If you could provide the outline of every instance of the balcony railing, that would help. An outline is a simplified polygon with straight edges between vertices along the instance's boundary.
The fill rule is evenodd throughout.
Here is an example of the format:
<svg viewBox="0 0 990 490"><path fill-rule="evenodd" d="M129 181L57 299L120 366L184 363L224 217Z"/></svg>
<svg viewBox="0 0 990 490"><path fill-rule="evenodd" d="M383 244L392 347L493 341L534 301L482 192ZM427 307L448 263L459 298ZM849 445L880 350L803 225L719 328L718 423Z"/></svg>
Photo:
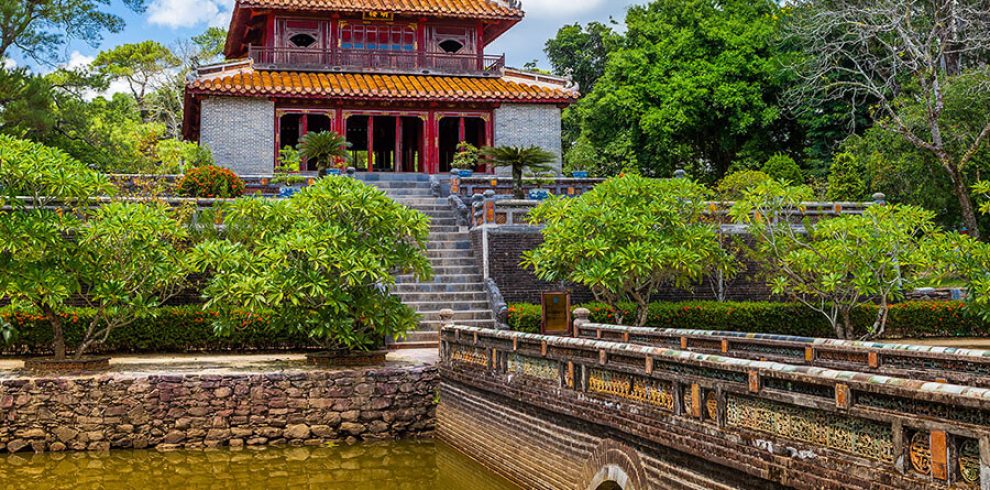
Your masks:
<svg viewBox="0 0 990 490"><path fill-rule="evenodd" d="M399 51L342 49L333 51L314 49L281 48L250 46L249 55L257 69L344 72L361 72L419 74L437 74L471 76L500 76L505 65L505 55L496 56L469 54L424 53Z"/></svg>

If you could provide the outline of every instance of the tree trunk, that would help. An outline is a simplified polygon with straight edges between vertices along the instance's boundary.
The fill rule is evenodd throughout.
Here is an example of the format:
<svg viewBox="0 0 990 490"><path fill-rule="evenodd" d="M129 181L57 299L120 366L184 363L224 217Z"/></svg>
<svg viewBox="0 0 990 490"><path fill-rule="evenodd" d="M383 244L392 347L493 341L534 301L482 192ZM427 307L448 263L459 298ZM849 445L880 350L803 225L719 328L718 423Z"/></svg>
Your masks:
<svg viewBox="0 0 990 490"><path fill-rule="evenodd" d="M959 202L961 209L964 224L973 238L980 239L981 235L975 210L968 189L963 181L962 176L957 174L956 171L950 171L950 175L953 185L953 191Z"/></svg>
<svg viewBox="0 0 990 490"><path fill-rule="evenodd" d="M526 198L523 191L523 167L519 165L513 165L512 170L513 186L513 190L514 198L521 200Z"/></svg>
<svg viewBox="0 0 990 490"><path fill-rule="evenodd" d="M62 320L60 316L50 308L46 307L42 310L52 326L53 332L53 338L54 358L57 360L66 360L66 348L62 322Z"/></svg>
<svg viewBox="0 0 990 490"><path fill-rule="evenodd" d="M642 304L642 303L637 305L637 316L636 327L644 327L648 321L649 307L648 303Z"/></svg>
<svg viewBox="0 0 990 490"><path fill-rule="evenodd" d="M850 311L847 307L842 310L842 329L843 333L839 337L846 340L852 339L854 334L853 329Z"/></svg>

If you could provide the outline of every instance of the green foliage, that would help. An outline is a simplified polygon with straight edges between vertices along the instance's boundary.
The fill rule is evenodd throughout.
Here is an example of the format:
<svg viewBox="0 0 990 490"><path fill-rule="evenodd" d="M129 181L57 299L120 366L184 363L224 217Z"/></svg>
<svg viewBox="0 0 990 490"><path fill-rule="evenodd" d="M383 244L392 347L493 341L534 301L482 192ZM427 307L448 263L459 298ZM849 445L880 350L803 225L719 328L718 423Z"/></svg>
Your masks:
<svg viewBox="0 0 990 490"><path fill-rule="evenodd" d="M778 153L768 159L761 168L762 172L774 179L794 185L799 185L804 184L805 180L801 169L792 157Z"/></svg>
<svg viewBox="0 0 990 490"><path fill-rule="evenodd" d="M183 174L187 168L192 169L207 166L212 166L214 163L212 155L208 147L202 146L196 143L172 139L158 141L155 147L156 158L160 163L159 172L166 174Z"/></svg>
<svg viewBox="0 0 990 490"><path fill-rule="evenodd" d="M157 308L154 315L138 318L126 328L113 330L102 343L91 348L90 353L118 354L129 353L185 353L206 351L213 352L238 352L300 350L312 346L311 340L303 333L280 324L272 324L272 319L244 313L234 321L240 327L231 330L228 335L218 336L213 328L219 313L194 306ZM0 323L7 322L14 333L8 344L0 346L0 352L12 355L52 355L53 332L50 322L42 315L10 308L0 308ZM60 315L67 344L74 345L81 343L87 326L93 321L96 310L89 308L70 308Z"/></svg>
<svg viewBox="0 0 990 490"><path fill-rule="evenodd" d="M800 302L827 318L839 338L852 338L856 333L850 315L855 308L867 303L880 305L878 316L868 335L881 335L885 328L890 304L898 300L921 279L945 269L930 251L930 244L942 235L933 222L934 213L916 207L896 205L870 207L861 215L845 215L821 220L816 223L801 219L803 201L808 198L808 191L798 187L788 187L778 181L768 181L747 192L742 200L736 202L730 213L738 223L750 225L750 231L756 240L752 251L765 268L772 292Z"/></svg>
<svg viewBox="0 0 990 490"><path fill-rule="evenodd" d="M162 44L151 40L132 44L122 44L110 50L100 52L91 65L109 79L125 81L138 105L142 115L142 119L147 120L148 110L146 99L149 90L155 88L157 82L160 82L166 72L181 66L181 60Z"/></svg>
<svg viewBox="0 0 990 490"><path fill-rule="evenodd" d="M457 146L457 151L452 162L451 167L459 169L472 170L477 167L480 156L480 150L473 145L465 141L461 141Z"/></svg>
<svg viewBox="0 0 990 490"><path fill-rule="evenodd" d="M67 301L83 293L96 312L75 350L77 358L115 329L125 326L136 318L153 315L156 307L185 276L180 249L186 238L185 231L166 206L112 203L90 210L85 199L107 192L111 189L105 178L58 150L6 137L0 137L0 187L8 197L33 196L35 206L22 206L22 200L10 199L16 211L0 214L0 264L0 298L6 298L16 307L34 312L46 318L55 333L53 349L58 359L66 358L66 345L62 334L61 315L67 311Z"/></svg>
<svg viewBox="0 0 990 490"><path fill-rule="evenodd" d="M234 198L242 196L245 190L245 185L242 179L231 170L213 165L189 169L178 183L177 188L179 195L186 197L211 198Z"/></svg>
<svg viewBox="0 0 990 490"><path fill-rule="evenodd" d="M523 177L525 172L538 173L547 172L552 169L551 164L558 160L556 155L537 146L524 147L508 146L488 147L482 150L482 156L492 162L495 167L507 167L511 168L513 183L513 194L516 199L524 199L525 195L523 191Z"/></svg>
<svg viewBox="0 0 990 490"><path fill-rule="evenodd" d="M835 201L845 201L858 202L866 200L868 196L868 188L864 177L866 173L865 166L853 155L849 153L839 153L834 158L829 174L826 198Z"/></svg>
<svg viewBox="0 0 990 490"><path fill-rule="evenodd" d="M376 348L386 336L400 336L417 325L416 315L387 291L396 283L393 274L410 274L423 279L430 278L431 270L425 251L429 230L429 217L397 203L375 188L346 177L326 177L289 199L272 200L243 198L221 207L223 229L214 237L197 246L192 256L198 270L211 275L204 292L208 300L207 306L221 313L216 328L225 334L236 331L243 312L272 319L270 325L304 334L323 345L356 349Z"/></svg>
<svg viewBox="0 0 990 490"><path fill-rule="evenodd" d="M762 161L780 148L782 141L799 140L785 136L793 130L784 122L779 97L788 82L783 75L777 39L780 8L772 0L654 0L646 5L630 7L626 18L627 32L622 46L608 53L605 71L580 106L582 134L589 138L606 166L632 166L651 176L669 176L677 168L697 163L691 174L706 182L713 182L725 174L730 164L742 155Z"/></svg>
<svg viewBox="0 0 990 490"><path fill-rule="evenodd" d="M685 287L699 282L714 270L732 271L731 257L721 248L716 228L703 221L706 193L705 187L686 179L655 180L633 175L611 178L580 197L551 199L530 213L531 222L544 224L542 245L523 254L523 264L534 269L539 278L549 282L568 282L588 287L598 300L614 305L624 301L634 301L640 308L635 324L643 325L649 300L662 286Z"/></svg>
<svg viewBox="0 0 990 490"><path fill-rule="evenodd" d="M771 177L762 171L752 170L741 170L727 175L718 183L717 190L717 194L720 199L729 200L741 199L746 191L764 182L768 181Z"/></svg>
<svg viewBox="0 0 990 490"><path fill-rule="evenodd" d="M834 333L826 319L800 303L695 301L697 302L658 302L650 304L646 327L697 330L709 330L763 333L820 338L830 338ZM966 314L963 302L905 302L891 305L886 338L971 337L982 337L990 334L990 323L976 316ZM512 304L509 308L508 323L513 330L534 333L539 333L541 318L540 305ZM632 304L622 304L616 309L601 303L579 305L590 310L592 323L617 324L616 317L629 317L637 308ZM862 305L850 313L858 335L865 335L876 317L878 307L871 305Z"/></svg>
<svg viewBox="0 0 990 490"><path fill-rule="evenodd" d="M554 38L547 41L545 51L556 75L563 76L571 76L583 93L591 93L597 80L604 74L609 53L620 47L622 37L607 25L597 22L589 22L585 28L577 23L560 28Z"/></svg>
<svg viewBox="0 0 990 490"><path fill-rule="evenodd" d="M63 48L72 40L79 39L95 47L101 43L104 31L115 33L122 31L125 23L122 18L107 11L111 4L110 0L35 0L29 1L3 0L0 5L0 60L7 58L15 47L27 57L40 62L51 62L63 54ZM133 11L142 11L145 4L145 0L124 0L124 4Z"/></svg>
<svg viewBox="0 0 990 490"><path fill-rule="evenodd" d="M293 173L301 171L302 158L298 150L291 146L285 146L279 151L278 164L276 169L276 173Z"/></svg>
<svg viewBox="0 0 990 490"><path fill-rule="evenodd" d="M306 159L316 161L317 167L321 173L330 168L339 168L345 164L349 156L348 149L351 145L344 136L332 131L325 131L321 132L309 132L300 139L298 148L301 156Z"/></svg>
<svg viewBox="0 0 990 490"><path fill-rule="evenodd" d="M219 27L209 27L206 31L201 34L192 37L192 43L197 47L196 62L202 64L207 64L219 61L222 57L223 51L228 33L226 29Z"/></svg>

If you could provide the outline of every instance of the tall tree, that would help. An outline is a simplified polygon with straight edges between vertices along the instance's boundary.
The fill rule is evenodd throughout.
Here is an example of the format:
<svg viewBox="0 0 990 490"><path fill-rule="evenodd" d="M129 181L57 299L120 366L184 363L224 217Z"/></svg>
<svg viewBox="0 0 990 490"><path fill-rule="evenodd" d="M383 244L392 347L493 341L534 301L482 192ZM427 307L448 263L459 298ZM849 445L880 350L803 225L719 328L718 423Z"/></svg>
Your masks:
<svg viewBox="0 0 990 490"><path fill-rule="evenodd" d="M562 27L553 39L548 40L545 46L545 52L553 68L553 73L560 76L571 76L583 92L590 93L598 79L604 74L608 55L622 43L622 36L616 33L610 26L597 22L592 22L583 27L577 23Z"/></svg>
<svg viewBox="0 0 990 490"><path fill-rule="evenodd" d="M872 99L877 124L931 155L951 180L953 193L959 202L964 224L976 237L980 235L979 225L969 193L966 176L967 168L990 136L990 113L975 114L965 131L958 132L947 124L953 110L965 109L968 104L953 108L947 104L947 92L966 69L985 65L990 59L986 46L990 40L990 0L802 0L797 2L792 32L807 52L802 69L804 95L817 97L819 101ZM987 84L970 93L986 92Z"/></svg>
<svg viewBox="0 0 990 490"><path fill-rule="evenodd" d="M155 89L166 81L166 76L169 71L178 68L181 64L181 60L169 49L156 41L145 41L140 43L120 45L110 50L100 52L91 65L110 79L124 80L137 103L143 120L148 120L149 111L146 101L146 97L150 91Z"/></svg>
<svg viewBox="0 0 990 490"><path fill-rule="evenodd" d="M84 40L92 46L98 46L102 39L103 31L120 32L124 26L123 18L105 11L112 4L111 0L0 0L0 60L9 56L14 47L26 56L40 62L49 62L59 57L61 48L72 39ZM124 0L124 4L135 11L143 11L146 0Z"/></svg>
<svg viewBox="0 0 990 490"><path fill-rule="evenodd" d="M624 46L609 54L605 72L581 106L582 132L600 150L603 161L623 161L636 166L648 175L669 175L677 166L690 165L697 168L691 174L710 181L722 176L733 162L743 158L759 163L790 142L790 133L777 102L783 86L776 42L780 9L773 0L655 0L647 5L631 7L626 20L628 30Z"/></svg>

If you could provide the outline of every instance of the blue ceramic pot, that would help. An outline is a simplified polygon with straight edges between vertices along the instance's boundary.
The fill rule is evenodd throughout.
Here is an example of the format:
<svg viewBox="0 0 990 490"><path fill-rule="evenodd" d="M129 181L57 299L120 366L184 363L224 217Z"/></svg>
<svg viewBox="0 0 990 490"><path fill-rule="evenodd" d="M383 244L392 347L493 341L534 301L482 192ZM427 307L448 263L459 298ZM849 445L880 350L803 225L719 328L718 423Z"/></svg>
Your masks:
<svg viewBox="0 0 990 490"><path fill-rule="evenodd" d="M529 191L528 195L531 200L538 200L540 201L548 199L550 195L549 191L545 189L533 189Z"/></svg>
<svg viewBox="0 0 990 490"><path fill-rule="evenodd" d="M572 173L572 177L577 178L588 178L588 172L586 171L573 171Z"/></svg>
<svg viewBox="0 0 990 490"><path fill-rule="evenodd" d="M461 177L471 177L473 174L473 170L463 169L462 169L458 171L458 175Z"/></svg>
<svg viewBox="0 0 990 490"><path fill-rule="evenodd" d="M341 170L338 168L328 169L328 174L331 175L338 176L342 174Z"/></svg>

